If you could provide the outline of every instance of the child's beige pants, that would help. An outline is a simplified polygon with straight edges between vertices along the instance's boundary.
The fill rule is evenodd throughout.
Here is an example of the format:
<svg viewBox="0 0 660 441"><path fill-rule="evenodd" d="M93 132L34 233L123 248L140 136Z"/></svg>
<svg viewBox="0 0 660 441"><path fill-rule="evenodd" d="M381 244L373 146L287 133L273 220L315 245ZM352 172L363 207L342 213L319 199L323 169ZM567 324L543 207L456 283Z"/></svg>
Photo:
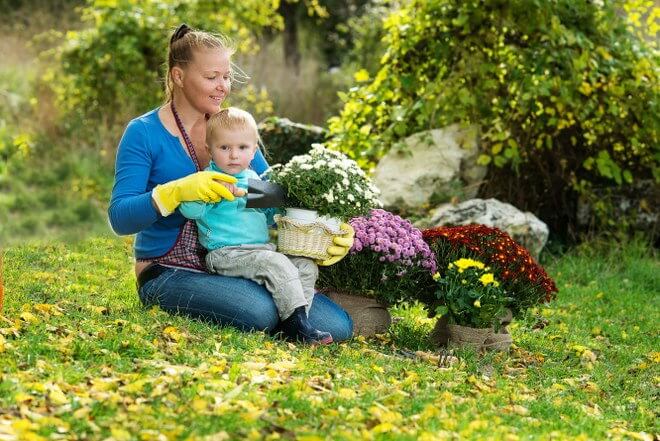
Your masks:
<svg viewBox="0 0 660 441"><path fill-rule="evenodd" d="M318 268L312 259L302 257L288 256L276 251L276 245L269 244L247 245L233 246L220 248L209 252L206 258L206 264L209 271L225 276L246 278L265 286L271 294L278 310L280 321L288 318L296 308L304 305L309 312L315 291L315 285L318 275Z"/></svg>

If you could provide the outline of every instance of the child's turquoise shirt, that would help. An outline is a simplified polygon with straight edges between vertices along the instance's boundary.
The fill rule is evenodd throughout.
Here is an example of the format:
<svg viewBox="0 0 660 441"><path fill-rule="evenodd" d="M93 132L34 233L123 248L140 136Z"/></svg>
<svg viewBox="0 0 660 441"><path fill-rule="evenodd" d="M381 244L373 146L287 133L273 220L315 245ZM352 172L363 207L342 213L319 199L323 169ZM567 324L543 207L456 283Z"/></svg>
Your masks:
<svg viewBox="0 0 660 441"><path fill-rule="evenodd" d="M268 226L273 224L273 216L276 210L272 208L266 209L246 208L247 197L236 197L234 201L222 200L217 203L205 203L201 201L183 202L179 207L180 213L187 218L196 220L200 243L208 250L214 250L222 247L252 244L264 244L269 242ZM253 170L247 169L234 175L238 180L235 185L247 191L248 179L260 179ZM207 170L223 172L211 161Z"/></svg>

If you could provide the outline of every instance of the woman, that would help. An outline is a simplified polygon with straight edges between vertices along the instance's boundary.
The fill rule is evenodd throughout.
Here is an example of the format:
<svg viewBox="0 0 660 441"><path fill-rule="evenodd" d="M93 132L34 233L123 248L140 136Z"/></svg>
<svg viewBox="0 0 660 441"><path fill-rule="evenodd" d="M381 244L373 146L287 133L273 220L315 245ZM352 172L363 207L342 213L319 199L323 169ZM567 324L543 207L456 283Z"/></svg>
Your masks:
<svg viewBox="0 0 660 441"><path fill-rule="evenodd" d="M231 89L231 56L234 51L225 41L213 35L181 25L172 36L169 45L166 104L129 122L119 145L116 161L115 178L109 210L110 224L117 234L136 234L134 245L138 291L142 304L159 305L163 310L234 326L243 330L262 330L273 333L279 324L277 309L268 291L252 281L209 274L205 272L204 251L199 243L194 222L186 220L176 209L181 202L195 200L216 202L224 198L232 201L234 197L224 184L234 183L234 178L218 172L202 171L209 163L209 154L204 144L207 116L216 112ZM329 332L335 341L347 340L352 334L352 321L346 312L323 295L316 293L308 320L318 329ZM347 253L352 243L352 233L350 237L336 238L335 245L328 250L332 257L320 265L335 263ZM258 152L250 166L260 175L268 166L262 155Z"/></svg>

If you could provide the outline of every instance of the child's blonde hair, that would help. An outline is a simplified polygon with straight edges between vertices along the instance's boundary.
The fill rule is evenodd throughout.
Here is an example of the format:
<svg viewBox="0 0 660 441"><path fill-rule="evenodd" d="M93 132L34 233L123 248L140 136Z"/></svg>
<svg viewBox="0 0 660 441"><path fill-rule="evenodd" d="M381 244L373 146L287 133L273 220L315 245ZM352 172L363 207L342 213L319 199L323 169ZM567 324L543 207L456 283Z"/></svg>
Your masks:
<svg viewBox="0 0 660 441"><path fill-rule="evenodd" d="M217 113L211 116L207 122L206 135L206 143L208 148L211 148L214 140L219 132L223 130L248 129L254 131L255 138L257 142L257 146L261 146L261 140L259 135L257 123L252 115L247 111L234 107L230 107L221 110Z"/></svg>

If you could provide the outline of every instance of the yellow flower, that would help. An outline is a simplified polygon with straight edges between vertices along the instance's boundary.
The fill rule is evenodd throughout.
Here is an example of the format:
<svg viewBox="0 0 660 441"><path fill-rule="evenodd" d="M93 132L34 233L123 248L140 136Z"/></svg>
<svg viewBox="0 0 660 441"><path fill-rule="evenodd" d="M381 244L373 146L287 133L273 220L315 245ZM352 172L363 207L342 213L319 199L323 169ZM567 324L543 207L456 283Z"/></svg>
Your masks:
<svg viewBox="0 0 660 441"><path fill-rule="evenodd" d="M461 269L466 269L471 267L475 267L481 269L483 269L485 265L483 263L476 260L471 259L467 258L461 258L454 262L453 263Z"/></svg>
<svg viewBox="0 0 660 441"><path fill-rule="evenodd" d="M475 300L473 304L476 308L480 308L481 306L480 300L478 299L476 300Z"/></svg>
<svg viewBox="0 0 660 441"><path fill-rule="evenodd" d="M480 282L485 286L489 285L487 284L495 283L494 276L492 273L485 273L487 274L483 274L479 279Z"/></svg>
<svg viewBox="0 0 660 441"><path fill-rule="evenodd" d="M465 279L463 279L461 280L462 284L467 284L467 280Z"/></svg>
<svg viewBox="0 0 660 441"><path fill-rule="evenodd" d="M441 276L439 272L437 272L432 276L435 281L439 281L437 280L441 279Z"/></svg>

